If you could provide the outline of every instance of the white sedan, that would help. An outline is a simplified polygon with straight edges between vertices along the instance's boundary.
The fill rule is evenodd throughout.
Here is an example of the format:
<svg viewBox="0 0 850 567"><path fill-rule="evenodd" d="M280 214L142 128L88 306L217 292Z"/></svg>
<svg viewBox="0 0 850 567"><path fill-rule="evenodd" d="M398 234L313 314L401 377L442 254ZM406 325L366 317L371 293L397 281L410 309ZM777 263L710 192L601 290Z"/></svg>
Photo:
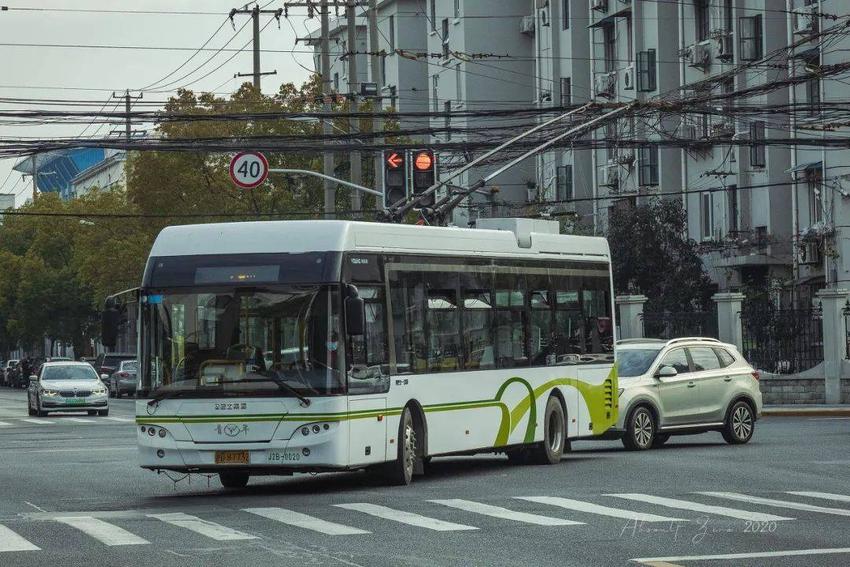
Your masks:
<svg viewBox="0 0 850 567"><path fill-rule="evenodd" d="M39 376L30 376L28 395L28 407L29 415L45 416L52 411L87 411L89 415L108 416L108 391L92 366L86 363L69 361L43 363Z"/></svg>

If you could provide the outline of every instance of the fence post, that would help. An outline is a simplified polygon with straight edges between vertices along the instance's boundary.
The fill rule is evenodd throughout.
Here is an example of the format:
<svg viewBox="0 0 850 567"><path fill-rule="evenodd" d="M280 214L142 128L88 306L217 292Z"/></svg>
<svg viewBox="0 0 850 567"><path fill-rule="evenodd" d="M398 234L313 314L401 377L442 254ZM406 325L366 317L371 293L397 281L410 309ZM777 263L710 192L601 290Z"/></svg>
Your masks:
<svg viewBox="0 0 850 567"><path fill-rule="evenodd" d="M715 294L712 298L715 302L717 306L718 328L718 338L722 341L734 345L743 353L743 337L741 316L742 304L745 297L744 294L736 292L723 292Z"/></svg>
<svg viewBox="0 0 850 567"><path fill-rule="evenodd" d="M850 291L843 289L831 288L821 290L816 294L821 303L823 331L823 340L825 391L825 403L830 404L837 404L841 402L841 375L842 361L846 355L846 334L843 310Z"/></svg>
<svg viewBox="0 0 850 567"><path fill-rule="evenodd" d="M643 317L644 305L648 298L643 295L621 295L616 297L615 301L619 307L620 319L619 321L620 331L619 339L639 338L643 338Z"/></svg>

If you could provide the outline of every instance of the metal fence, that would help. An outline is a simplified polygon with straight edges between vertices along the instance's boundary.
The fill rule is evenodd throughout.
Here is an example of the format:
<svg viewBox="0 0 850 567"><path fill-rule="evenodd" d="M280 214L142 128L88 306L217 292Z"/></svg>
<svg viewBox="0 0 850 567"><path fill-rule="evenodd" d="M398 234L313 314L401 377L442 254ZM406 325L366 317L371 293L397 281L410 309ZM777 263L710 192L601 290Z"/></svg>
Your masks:
<svg viewBox="0 0 850 567"><path fill-rule="evenodd" d="M673 338L698 336L717 338L718 334L718 321L716 311L692 312L644 312L642 317L643 329L643 336L649 338L658 338L668 340Z"/></svg>
<svg viewBox="0 0 850 567"><path fill-rule="evenodd" d="M743 353L747 360L758 369L777 374L792 374L807 370L823 362L823 337L822 312L819 308L805 309L779 309L770 304L745 306L741 313Z"/></svg>

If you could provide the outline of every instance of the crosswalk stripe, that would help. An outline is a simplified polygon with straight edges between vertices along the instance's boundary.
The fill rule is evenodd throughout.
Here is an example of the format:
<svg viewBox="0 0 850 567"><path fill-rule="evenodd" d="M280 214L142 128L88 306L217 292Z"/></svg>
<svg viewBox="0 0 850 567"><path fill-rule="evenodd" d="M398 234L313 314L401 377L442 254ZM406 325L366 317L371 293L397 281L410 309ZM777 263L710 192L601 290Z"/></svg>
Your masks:
<svg viewBox="0 0 850 567"><path fill-rule="evenodd" d="M101 419L117 422L127 423L131 422L135 422L135 418L113 417L104 417Z"/></svg>
<svg viewBox="0 0 850 567"><path fill-rule="evenodd" d="M830 500L833 500L839 502L850 502L850 496L839 494L818 492L802 491L792 491L787 494Z"/></svg>
<svg viewBox="0 0 850 567"><path fill-rule="evenodd" d="M431 502L461 510L493 517L537 525L546 526L581 525L585 523L570 520L516 511L501 507L462 499L449 499L447 500L431 500Z"/></svg>
<svg viewBox="0 0 850 567"><path fill-rule="evenodd" d="M401 523L433 530L438 531L452 531L477 530L478 528L471 526L449 522L387 507L368 503L352 503L350 504L338 504L334 506L345 509L362 512L377 517L394 521Z"/></svg>
<svg viewBox="0 0 850 567"><path fill-rule="evenodd" d="M0 422L0 427L5 426L9 426L12 424L5 422Z"/></svg>
<svg viewBox="0 0 850 567"><path fill-rule="evenodd" d="M559 497L551 497L542 496L538 497L514 497L521 500L551 505L576 511L613 517L649 522L669 522L688 521L681 519L661 516L652 514L636 512L629 510L608 507L582 501Z"/></svg>
<svg viewBox="0 0 850 567"><path fill-rule="evenodd" d="M108 546L131 545L138 545L149 544L150 542L127 531L122 528L99 519L89 516L70 516L68 517L59 517L55 518L56 521L68 525L81 531Z"/></svg>
<svg viewBox="0 0 850 567"><path fill-rule="evenodd" d="M271 507L267 508L249 508L243 509L243 511L276 521L289 525L314 531L328 535L350 535L369 534L371 532L328 521L322 519L283 508Z"/></svg>
<svg viewBox="0 0 850 567"><path fill-rule="evenodd" d="M80 418L64 418L63 421L70 421L80 423L96 423L96 421L95 420Z"/></svg>
<svg viewBox="0 0 850 567"><path fill-rule="evenodd" d="M700 494L751 503L777 507L829 514L843 516L850 516L850 510L844 509L824 507L795 502L757 497L738 493L724 492L698 492Z"/></svg>
<svg viewBox="0 0 850 567"><path fill-rule="evenodd" d="M703 513L712 514L757 522L794 520L794 518L785 517L764 513L752 512L745 510L709 505L688 501L637 493L623 493L621 494L607 494L610 496L672 508L696 511Z"/></svg>
<svg viewBox="0 0 850 567"><path fill-rule="evenodd" d="M154 518L173 525L187 529L204 536L220 541L249 540L258 539L258 537L239 531L183 513L165 513L163 514L147 514L148 517Z"/></svg>
<svg viewBox="0 0 850 567"><path fill-rule="evenodd" d="M29 418L20 418L20 420L25 422L43 425L44 424L53 424L54 422L46 420L37 419Z"/></svg>
<svg viewBox="0 0 850 567"><path fill-rule="evenodd" d="M15 532L3 525L0 525L0 552L36 551L41 549L36 546Z"/></svg>

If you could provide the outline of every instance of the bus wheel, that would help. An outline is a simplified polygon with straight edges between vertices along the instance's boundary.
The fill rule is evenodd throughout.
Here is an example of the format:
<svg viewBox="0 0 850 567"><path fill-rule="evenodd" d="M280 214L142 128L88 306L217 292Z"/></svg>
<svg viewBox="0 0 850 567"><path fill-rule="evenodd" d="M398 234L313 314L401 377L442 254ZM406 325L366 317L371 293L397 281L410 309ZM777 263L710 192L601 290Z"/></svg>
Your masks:
<svg viewBox="0 0 850 567"><path fill-rule="evenodd" d="M398 435L398 451L397 458L393 461L386 463L384 467L384 476L388 483L395 485L408 485L412 481L416 459L416 433L410 409L406 407L401 416Z"/></svg>
<svg viewBox="0 0 850 567"><path fill-rule="evenodd" d="M544 415L544 441L532 449L532 461L537 464L555 464L559 462L564 451L566 440L566 421L563 408L558 398L551 395L548 400Z"/></svg>
<svg viewBox="0 0 850 567"><path fill-rule="evenodd" d="M223 487L230 489L244 488L248 483L250 476L247 472L235 471L223 471L219 473L220 481Z"/></svg>

